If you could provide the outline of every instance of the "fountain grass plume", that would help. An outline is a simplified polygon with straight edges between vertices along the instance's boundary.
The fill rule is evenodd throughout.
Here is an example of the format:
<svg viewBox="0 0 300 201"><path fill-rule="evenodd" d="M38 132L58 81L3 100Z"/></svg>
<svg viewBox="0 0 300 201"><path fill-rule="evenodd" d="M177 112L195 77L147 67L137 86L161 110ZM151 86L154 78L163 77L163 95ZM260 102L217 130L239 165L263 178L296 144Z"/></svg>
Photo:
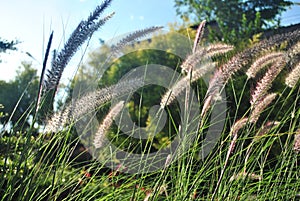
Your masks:
<svg viewBox="0 0 300 201"><path fill-rule="evenodd" d="M194 42L193 49L193 51L191 52L195 53L198 47L201 40L202 40L205 28L206 22L206 20L204 20L199 24L196 35Z"/></svg>
<svg viewBox="0 0 300 201"><path fill-rule="evenodd" d="M186 75L175 84L174 84L163 96L160 104L162 109L163 108L166 106L171 104L187 87L187 86L203 77L206 74L213 71L215 66L215 63L208 63L203 65L199 68L194 69L196 70L191 71L191 77L190 75Z"/></svg>
<svg viewBox="0 0 300 201"><path fill-rule="evenodd" d="M298 128L295 133L294 138L294 144L293 149L296 154L299 154L300 152L300 128Z"/></svg>
<svg viewBox="0 0 300 201"><path fill-rule="evenodd" d="M143 86L144 82L142 78L134 78L136 79L125 80L118 83L114 85L91 92L85 94L80 98L68 104L65 109L54 114L47 123L45 128L45 132L57 132L61 129L66 125L75 122L88 113L95 111L99 107L115 98L122 96L134 91L139 88Z"/></svg>
<svg viewBox="0 0 300 201"><path fill-rule="evenodd" d="M159 30L163 28L162 26L154 26L144 29L138 30L134 32L129 34L120 40L117 44L112 46L111 49L113 53L117 53L118 52L125 46L131 43L135 42L139 39L154 32Z"/></svg>
<svg viewBox="0 0 300 201"><path fill-rule="evenodd" d="M269 53L257 59L251 66L247 71L246 74L248 78L254 78L259 71L266 66L275 62L276 62L277 59L284 56L284 53L282 52L271 52L273 53Z"/></svg>
<svg viewBox="0 0 300 201"><path fill-rule="evenodd" d="M121 101L114 106L112 108L103 120L98 129L95 135L94 139L94 143L95 148L99 148L103 146L104 139L106 134L111 126L115 117L119 114L124 106L124 101Z"/></svg>
<svg viewBox="0 0 300 201"><path fill-rule="evenodd" d="M45 86L45 93L53 89L56 91L61 78L63 72L65 68L68 64L71 59L77 51L81 45L91 37L95 31L96 31L108 21L115 13L110 14L107 16L99 20L100 16L105 9L109 6L112 0L105 0L101 5L97 6L95 10L91 13L87 20L82 20L78 25L69 38L65 44L62 50L57 53L55 57L52 61L52 65L50 70L46 73L47 77L44 82Z"/></svg>
<svg viewBox="0 0 300 201"><path fill-rule="evenodd" d="M255 104L259 102L261 98L265 96L268 92L268 91L271 87L273 82L277 76L281 71L286 64L286 61L284 57L281 57L271 66L262 78L263 79L259 80L253 93L252 94L250 104L251 102L251 104L253 108Z"/></svg>
<svg viewBox="0 0 300 201"><path fill-rule="evenodd" d="M243 67L250 63L251 61L264 52L273 48L278 47L284 42L286 42L288 47L292 46L299 41L300 37L300 30L296 30L291 32L276 35L268 39L262 41L250 48L248 48L232 57L228 62L220 66L215 72L212 78L209 83L209 87L206 94L205 100L205 104L207 107L203 109L202 114L206 114L205 113L216 98L213 97L220 97L220 92L223 87L234 74ZM275 70L273 73L275 74ZM264 81L266 80L261 80Z"/></svg>
<svg viewBox="0 0 300 201"><path fill-rule="evenodd" d="M252 123L256 123L259 118L261 114L268 105L276 98L277 94L278 93L270 93L272 94L265 95L265 97L263 98L254 105L252 105L252 110L251 114L249 118L249 121Z"/></svg>
<svg viewBox="0 0 300 201"><path fill-rule="evenodd" d="M287 76L285 79L285 84L290 87L293 88L295 85L296 87L296 85L300 78L300 61L292 70Z"/></svg>

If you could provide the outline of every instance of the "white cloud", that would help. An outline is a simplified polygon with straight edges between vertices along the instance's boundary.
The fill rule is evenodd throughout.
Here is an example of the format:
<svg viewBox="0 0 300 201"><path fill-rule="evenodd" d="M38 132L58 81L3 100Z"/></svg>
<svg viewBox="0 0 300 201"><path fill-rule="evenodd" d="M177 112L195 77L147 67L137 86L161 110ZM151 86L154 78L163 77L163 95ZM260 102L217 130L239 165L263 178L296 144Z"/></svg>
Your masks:
<svg viewBox="0 0 300 201"><path fill-rule="evenodd" d="M144 16L139 16L139 18L141 21L144 20Z"/></svg>
<svg viewBox="0 0 300 201"><path fill-rule="evenodd" d="M130 15L130 20L134 20L134 15Z"/></svg>

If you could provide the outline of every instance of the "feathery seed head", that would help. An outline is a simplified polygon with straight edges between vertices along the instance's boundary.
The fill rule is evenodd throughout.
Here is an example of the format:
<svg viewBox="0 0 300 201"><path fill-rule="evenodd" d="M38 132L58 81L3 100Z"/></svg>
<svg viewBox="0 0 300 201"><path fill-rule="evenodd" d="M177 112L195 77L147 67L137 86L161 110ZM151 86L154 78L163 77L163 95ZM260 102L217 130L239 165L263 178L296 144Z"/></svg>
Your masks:
<svg viewBox="0 0 300 201"><path fill-rule="evenodd" d="M104 9L108 7L112 0L106 0L99 6L97 6L93 13L89 16L87 20L81 21L71 35L60 52L59 51L52 61L51 71L48 69L47 78L44 82L45 87L45 91L48 91L52 89L56 89L58 85L61 78L63 72L66 66L82 44L91 37L93 33L99 29L104 23L112 17L114 13L113 13L102 19L98 20L100 16Z"/></svg>
<svg viewBox="0 0 300 201"><path fill-rule="evenodd" d="M273 53L269 53L257 59L251 66L247 71L246 74L248 77L249 78L254 78L259 71L267 65L270 64L274 63L279 57L283 57L284 55L284 53L280 52L275 52Z"/></svg>
<svg viewBox="0 0 300 201"><path fill-rule="evenodd" d="M259 101L254 105L252 105L253 110L252 111L250 115L249 120L252 123L256 123L260 116L260 115L267 106L276 98L277 94L278 93L272 93L267 95Z"/></svg>
<svg viewBox="0 0 300 201"><path fill-rule="evenodd" d="M248 118L244 118L240 119L234 123L234 124L231 128L230 135L236 135L240 129L242 129L247 123L249 121Z"/></svg>
<svg viewBox="0 0 300 201"><path fill-rule="evenodd" d="M45 131L50 132L56 132L60 129L67 124L71 123L71 122L79 120L81 117L89 112L93 112L100 106L114 98L116 98L129 93L136 90L144 85L144 82L142 78L137 78L121 81L117 84L88 93L79 98L66 106L65 110L55 113L47 123Z"/></svg>
<svg viewBox="0 0 300 201"><path fill-rule="evenodd" d="M187 75L185 76L181 79L166 92L163 96L160 103L161 107L162 108L163 108L168 105L169 105L186 89L189 84L194 82L198 80L206 74L214 69L215 63L208 63L199 68L198 68L191 72L191 76Z"/></svg>
<svg viewBox="0 0 300 201"><path fill-rule="evenodd" d="M290 87L293 88L297 83L300 78L300 62L299 62L288 75L285 80L285 84Z"/></svg>
<svg viewBox="0 0 300 201"><path fill-rule="evenodd" d="M95 148L99 148L103 146L103 142L106 134L111 126L115 117L120 113L124 105L124 101L121 101L115 105L109 112L103 120L96 133L94 139L94 144Z"/></svg>
<svg viewBox="0 0 300 201"><path fill-rule="evenodd" d="M198 47L199 43L202 39L204 33L206 22L206 20L204 20L199 24L196 35L194 42L193 49L193 53L195 53Z"/></svg>
<svg viewBox="0 0 300 201"><path fill-rule="evenodd" d="M296 154L300 153L300 128L298 129L297 130L294 137L294 145L293 149Z"/></svg>
<svg viewBox="0 0 300 201"><path fill-rule="evenodd" d="M226 53L229 51L233 50L234 48L234 46L221 43L215 43L217 44L213 44L208 47L206 51L207 55L206 56L210 57Z"/></svg>
<svg viewBox="0 0 300 201"><path fill-rule="evenodd" d="M199 61L203 61L206 57L207 58L205 54L205 50L202 48L198 48L197 50L187 57L180 67L181 67L182 71L182 72L189 73L187 72L191 71L197 67L195 66L201 62Z"/></svg>
<svg viewBox="0 0 300 201"><path fill-rule="evenodd" d="M117 53L125 46L131 43L135 42L139 39L145 36L163 28L162 26L153 26L148 28L136 31L128 35L122 39L115 45L112 46L111 49L113 53Z"/></svg>
<svg viewBox="0 0 300 201"><path fill-rule="evenodd" d="M254 92L251 97L251 102L252 108L262 97L266 95L268 91L271 87L273 82L277 76L281 71L286 64L285 58L283 57L279 57L277 61L270 67L263 77L257 84Z"/></svg>

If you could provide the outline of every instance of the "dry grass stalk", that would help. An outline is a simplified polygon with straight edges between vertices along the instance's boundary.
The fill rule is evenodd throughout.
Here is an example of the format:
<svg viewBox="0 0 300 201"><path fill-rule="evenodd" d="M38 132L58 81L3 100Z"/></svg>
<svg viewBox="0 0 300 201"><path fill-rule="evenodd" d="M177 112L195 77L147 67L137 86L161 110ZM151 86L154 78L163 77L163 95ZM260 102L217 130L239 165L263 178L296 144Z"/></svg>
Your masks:
<svg viewBox="0 0 300 201"><path fill-rule="evenodd" d="M273 53L269 53L257 59L251 66L247 71L246 74L248 77L249 78L254 78L259 71L267 65L274 63L279 57L283 57L284 55L284 53L280 52L275 52Z"/></svg>
<svg viewBox="0 0 300 201"><path fill-rule="evenodd" d="M103 146L103 141L104 143L105 136L112 124L114 119L121 111L124 105L124 101L121 101L115 105L109 112L103 120L96 133L94 139L94 143L95 148L99 148Z"/></svg>
<svg viewBox="0 0 300 201"><path fill-rule="evenodd" d="M290 87L293 88L297 83L300 78L300 62L299 62L288 75L285 80L285 84Z"/></svg>

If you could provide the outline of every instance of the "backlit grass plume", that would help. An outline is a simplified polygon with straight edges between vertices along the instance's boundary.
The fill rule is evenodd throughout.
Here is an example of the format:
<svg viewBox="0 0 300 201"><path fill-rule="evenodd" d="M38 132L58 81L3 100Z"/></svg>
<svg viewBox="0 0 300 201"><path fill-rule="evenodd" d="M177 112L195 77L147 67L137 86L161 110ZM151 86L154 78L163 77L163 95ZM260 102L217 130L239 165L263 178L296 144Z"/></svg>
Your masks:
<svg viewBox="0 0 300 201"><path fill-rule="evenodd" d="M226 53L234 49L234 46L222 43L217 43L209 45L206 49L206 56L211 57Z"/></svg>
<svg viewBox="0 0 300 201"><path fill-rule="evenodd" d="M259 101L254 105L251 106L253 106L252 110L253 109L249 118L249 121L255 124L260 116L260 115L269 104L276 98L277 94L276 93L272 93L267 95Z"/></svg>
<svg viewBox="0 0 300 201"><path fill-rule="evenodd" d="M298 154L299 152L300 154L300 128L298 129L297 130L294 137L294 144L293 148L294 152Z"/></svg>
<svg viewBox="0 0 300 201"><path fill-rule="evenodd" d="M198 47L200 42L202 39L204 33L206 22L204 19L199 25L197 31L196 36L194 41L193 50L192 52L195 53Z"/></svg>
<svg viewBox="0 0 300 201"><path fill-rule="evenodd" d="M135 42L139 39L147 35L159 30L163 28L162 26L153 26L145 29L139 30L138 30L132 33L131 33L120 40L117 44L112 46L111 48L113 53L117 53L120 50L125 46L130 44L131 43Z"/></svg>
<svg viewBox="0 0 300 201"><path fill-rule="evenodd" d="M71 123L81 118L81 117L89 112L94 111L100 106L107 102L111 101L113 99L129 93L143 86L143 78L135 78L137 79L126 80L118 83L109 87L104 88L88 93L66 106L66 108L62 111L55 113L52 117L48 122L45 129L45 132L57 132L61 129L66 125Z"/></svg>
<svg viewBox="0 0 300 201"><path fill-rule="evenodd" d="M300 61L287 76L285 80L285 84L290 87L292 88L293 87L296 85L300 78Z"/></svg>
<svg viewBox="0 0 300 201"><path fill-rule="evenodd" d="M281 57L277 59L277 60L268 70L260 81L258 82L254 91L251 98L251 105L253 106L258 102L259 102L262 97L266 95L268 91L271 87L273 82L277 76L281 71L286 64L286 61L284 57Z"/></svg>
<svg viewBox="0 0 300 201"><path fill-rule="evenodd" d="M166 106L171 104L187 87L189 85L194 82L198 80L206 74L213 71L215 66L215 63L206 63L208 64L203 64L201 67L196 69L191 72L191 76L189 75L184 76L184 77L171 87L163 96L160 104L162 109L163 108Z"/></svg>
<svg viewBox="0 0 300 201"><path fill-rule="evenodd" d="M105 0L101 5L97 6L95 10L91 13L87 20L82 20L78 25L69 38L65 44L62 50L56 54L56 57L52 59L52 64L51 68L46 75L47 75L47 79L45 81L45 90L46 92L52 89L56 89L58 85L61 78L63 72L66 66L82 44L90 38L95 31L96 31L103 25L112 17L114 13L110 14L104 18L100 19L99 18L102 13L110 4L112 0Z"/></svg>
<svg viewBox="0 0 300 201"><path fill-rule="evenodd" d="M298 42L290 48L289 52L289 56L292 57L298 55L300 52L300 42Z"/></svg>
<svg viewBox="0 0 300 201"><path fill-rule="evenodd" d="M252 47L247 49L242 52L237 54L231 58L228 62L220 66L215 72L213 77L209 83L209 87L206 94L206 99L204 105L206 105L201 114L205 114L205 110L206 112L210 106L210 105L217 99L213 97L220 97L220 92L229 79L238 71L243 67L250 63L254 59L265 51L272 49L270 48L278 47L284 42L286 42L288 47L289 47L298 42L300 38L300 30L295 30L295 31L282 34L276 35L268 39L262 41ZM265 79L261 81L266 81ZM275 74L275 71L272 73ZM270 86L266 87L267 88ZM264 92L266 91L261 91Z"/></svg>
<svg viewBox="0 0 300 201"><path fill-rule="evenodd" d="M284 56L284 53L282 52L276 52L272 53L269 53L257 59L251 66L247 71L246 74L248 77L249 78L254 78L259 71L266 66L273 63L279 58Z"/></svg>
<svg viewBox="0 0 300 201"><path fill-rule="evenodd" d="M188 73L189 71L194 69L198 67L197 65L201 62L207 62L207 60L214 56L226 53L229 51L233 50L234 47L233 46L221 43L217 43L215 44L210 45L207 47L198 47L195 52L194 52L186 58L180 67L181 67L183 72ZM198 66L201 68L201 65Z"/></svg>
<svg viewBox="0 0 300 201"><path fill-rule="evenodd" d="M112 124L115 117L119 114L122 109L124 105L124 101L121 101L115 105L109 112L103 120L98 129L95 135L94 139L94 143L95 148L99 148L102 147L105 136Z"/></svg>

